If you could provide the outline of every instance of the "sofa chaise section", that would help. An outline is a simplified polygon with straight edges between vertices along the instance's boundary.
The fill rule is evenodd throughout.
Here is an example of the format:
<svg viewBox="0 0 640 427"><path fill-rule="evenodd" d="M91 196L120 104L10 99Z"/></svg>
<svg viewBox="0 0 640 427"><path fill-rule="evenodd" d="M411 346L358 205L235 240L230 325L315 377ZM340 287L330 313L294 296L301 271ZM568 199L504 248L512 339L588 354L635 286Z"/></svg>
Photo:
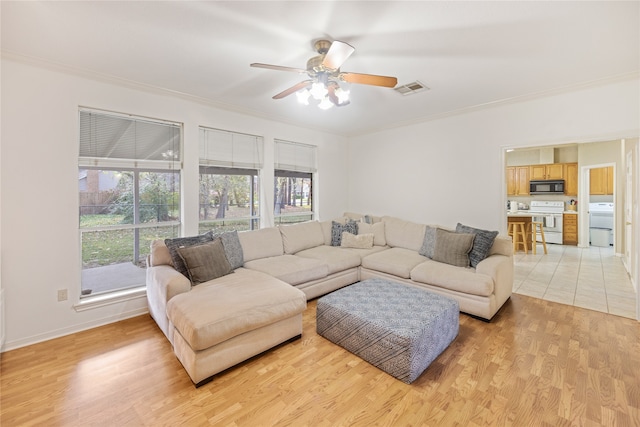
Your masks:
<svg viewBox="0 0 640 427"><path fill-rule="evenodd" d="M177 295L167 302L167 315L175 330L173 336L174 352L195 384L199 384L218 373L266 350L302 334L302 313L306 308L306 297L303 292L267 274L239 267L233 274L196 286L189 292Z"/></svg>

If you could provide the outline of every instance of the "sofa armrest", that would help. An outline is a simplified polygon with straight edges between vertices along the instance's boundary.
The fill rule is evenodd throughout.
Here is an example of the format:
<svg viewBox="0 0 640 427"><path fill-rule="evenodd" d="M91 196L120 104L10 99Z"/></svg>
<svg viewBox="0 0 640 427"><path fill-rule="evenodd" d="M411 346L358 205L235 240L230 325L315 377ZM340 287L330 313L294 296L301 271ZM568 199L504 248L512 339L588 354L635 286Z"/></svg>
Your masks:
<svg viewBox="0 0 640 427"><path fill-rule="evenodd" d="M499 307L509 298L512 293L513 287L514 273L513 256L509 256L494 254L481 261L476 267L476 273L483 274L491 277L494 282L494 294Z"/></svg>
<svg viewBox="0 0 640 427"><path fill-rule="evenodd" d="M152 293L161 296L165 303L178 294L190 291L191 287L191 283L188 278L170 266L166 265L160 265L152 267L147 267L146 276L147 293Z"/></svg>
<svg viewBox="0 0 640 427"><path fill-rule="evenodd" d="M497 254L507 256L513 255L513 247L512 240L510 236L504 236L500 235L496 237L496 238L489 252L489 256Z"/></svg>

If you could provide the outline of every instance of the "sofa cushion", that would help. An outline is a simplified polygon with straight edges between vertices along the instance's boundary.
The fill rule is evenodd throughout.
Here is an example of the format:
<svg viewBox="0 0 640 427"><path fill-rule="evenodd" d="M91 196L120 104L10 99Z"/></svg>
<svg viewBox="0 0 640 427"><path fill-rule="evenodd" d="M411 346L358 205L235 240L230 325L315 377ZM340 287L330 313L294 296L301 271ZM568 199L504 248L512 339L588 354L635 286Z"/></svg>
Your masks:
<svg viewBox="0 0 640 427"><path fill-rule="evenodd" d="M243 249L240 242L237 231L234 230L226 232L220 233L211 232L214 239L220 237L226 256L233 269L236 269L242 267L244 263L244 258Z"/></svg>
<svg viewBox="0 0 640 427"><path fill-rule="evenodd" d="M374 245L379 246L385 246L386 244L384 222L380 222L372 224L362 222L358 224L358 234L374 234Z"/></svg>
<svg viewBox="0 0 640 427"><path fill-rule="evenodd" d="M419 254L415 251L399 247L395 247L378 252L367 256L362 259L362 266L368 269L390 274L406 279L410 278L411 270L417 265L429 259Z"/></svg>
<svg viewBox="0 0 640 427"><path fill-rule="evenodd" d="M354 254L359 256L361 260L365 257L372 254L384 251L390 249L385 246L377 246L375 245L371 248L366 249L350 248L340 248L342 253L349 253Z"/></svg>
<svg viewBox="0 0 640 427"><path fill-rule="evenodd" d="M175 238L169 239L165 239L165 244L169 250L174 268L188 278L188 272L183 260L178 253L178 248L183 248L212 241L213 239L211 233L207 233L195 236Z"/></svg>
<svg viewBox="0 0 640 427"><path fill-rule="evenodd" d="M436 239L433 260L449 264L460 267L469 267L469 253L473 246L475 235L471 233L457 233L442 229L436 229Z"/></svg>
<svg viewBox="0 0 640 427"><path fill-rule="evenodd" d="M177 250L187 269L189 279L190 279L193 286L228 274L233 273L233 269L227 258L222 241L219 237L214 240L206 243L177 249Z"/></svg>
<svg viewBox="0 0 640 427"><path fill-rule="evenodd" d="M306 308L306 296L302 291L266 274L242 268L234 273L197 286L189 292L177 295L167 303L167 314L176 329L194 351L204 350L239 335L279 321L301 312ZM201 301L208 301L204 305Z"/></svg>
<svg viewBox="0 0 640 427"><path fill-rule="evenodd" d="M238 233L239 240L242 246L245 263L252 260L270 257L284 255L281 233L277 227L271 227L262 229L249 231L245 231Z"/></svg>
<svg viewBox="0 0 640 427"><path fill-rule="evenodd" d="M314 247L319 246L324 244L324 237L322 227L318 221L311 221L288 225L283 225L279 226L279 231L280 229L285 254L294 254L300 251Z"/></svg>
<svg viewBox="0 0 640 427"><path fill-rule="evenodd" d="M411 271L411 279L414 281L428 284L459 292L486 297L491 295L494 290L494 284L492 278L488 275L476 273L475 269L467 268L462 268L439 262L433 261L429 261L418 265Z"/></svg>
<svg viewBox="0 0 640 427"><path fill-rule="evenodd" d="M374 234L364 234L354 235L347 232L343 232L341 240L341 247L345 248L349 248L366 249L373 247L374 239Z"/></svg>
<svg viewBox="0 0 640 427"><path fill-rule="evenodd" d="M476 267L478 263L487 257L492 246L498 234L498 231L491 231L475 228L458 223L456 227L456 232L461 233L473 233L475 236L472 249L469 254L469 259L471 267Z"/></svg>
<svg viewBox="0 0 640 427"><path fill-rule="evenodd" d="M393 217L386 216L382 218L385 225L385 232L386 244L392 247L398 247L412 250L418 252L422 245L425 232L425 225L419 224Z"/></svg>
<svg viewBox="0 0 640 427"><path fill-rule="evenodd" d="M302 251L297 253L296 256L318 260L327 264L330 274L343 271L357 267L361 264L361 255L346 248L322 245Z"/></svg>
<svg viewBox="0 0 640 427"><path fill-rule="evenodd" d="M291 285L295 285L306 282L323 278L329 274L329 270L328 266L325 262L313 259L288 254L279 256L252 260L245 263L245 267L254 270L263 272L279 279Z"/></svg>
<svg viewBox="0 0 640 427"><path fill-rule="evenodd" d="M358 230L356 221L351 220L346 220L348 221L344 224L334 221L332 221L331 242L331 246L341 246L342 232L347 232L356 235L358 234Z"/></svg>

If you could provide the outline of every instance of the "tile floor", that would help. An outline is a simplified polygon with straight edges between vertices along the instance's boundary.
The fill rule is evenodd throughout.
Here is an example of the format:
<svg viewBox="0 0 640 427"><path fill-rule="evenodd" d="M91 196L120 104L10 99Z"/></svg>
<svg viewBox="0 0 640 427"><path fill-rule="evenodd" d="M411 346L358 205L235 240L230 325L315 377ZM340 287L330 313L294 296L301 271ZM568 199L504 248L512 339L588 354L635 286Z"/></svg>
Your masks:
<svg viewBox="0 0 640 427"><path fill-rule="evenodd" d="M548 254L545 256L541 245L537 246L537 254L518 252L514 255L514 263L515 271L513 292L556 302L590 309L630 318L636 319L636 294L620 257L616 256L612 248L596 247L585 248L548 244Z"/></svg>

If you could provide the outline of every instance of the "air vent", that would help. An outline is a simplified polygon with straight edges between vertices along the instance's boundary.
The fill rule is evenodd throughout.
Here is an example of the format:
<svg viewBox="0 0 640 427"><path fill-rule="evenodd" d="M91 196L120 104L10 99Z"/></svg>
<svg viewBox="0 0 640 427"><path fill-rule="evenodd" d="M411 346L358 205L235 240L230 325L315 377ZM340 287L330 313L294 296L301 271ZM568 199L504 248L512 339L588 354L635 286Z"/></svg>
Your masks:
<svg viewBox="0 0 640 427"><path fill-rule="evenodd" d="M418 81L416 81L407 84L395 87L394 90L403 95L408 95L427 90L430 90L424 84Z"/></svg>

